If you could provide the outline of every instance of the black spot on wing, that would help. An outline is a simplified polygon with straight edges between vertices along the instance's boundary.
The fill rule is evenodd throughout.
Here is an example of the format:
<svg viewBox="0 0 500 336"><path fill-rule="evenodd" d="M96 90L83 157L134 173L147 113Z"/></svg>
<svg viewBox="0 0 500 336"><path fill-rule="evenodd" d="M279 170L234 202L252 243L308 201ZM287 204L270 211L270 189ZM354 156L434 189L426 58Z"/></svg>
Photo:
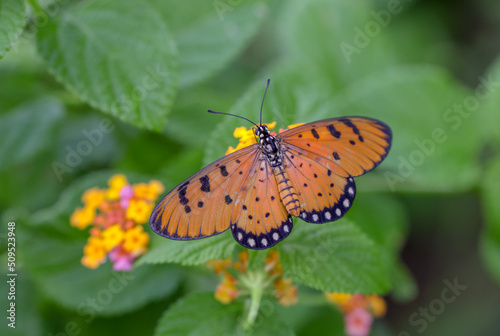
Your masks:
<svg viewBox="0 0 500 336"><path fill-rule="evenodd" d="M338 119L347 126L351 128L355 134L359 135L360 133L360 132L356 125L355 125L350 121L352 120L346 119Z"/></svg>
<svg viewBox="0 0 500 336"><path fill-rule="evenodd" d="M191 209L187 204L184 209L186 213L190 213L191 211Z"/></svg>
<svg viewBox="0 0 500 336"><path fill-rule="evenodd" d="M227 173L226 166L224 165L219 167L220 169L221 175L225 177L226 176L228 176L228 171Z"/></svg>
<svg viewBox="0 0 500 336"><path fill-rule="evenodd" d="M336 130L335 126L332 124L326 126L331 135L336 138L340 138L341 134L341 132Z"/></svg>
<svg viewBox="0 0 500 336"><path fill-rule="evenodd" d="M183 183L179 185L177 190L180 192L180 190L186 188L190 181L187 181L183 182Z"/></svg>
<svg viewBox="0 0 500 336"><path fill-rule="evenodd" d="M340 160L340 158L337 152L333 152L333 156L335 160Z"/></svg>
<svg viewBox="0 0 500 336"><path fill-rule="evenodd" d="M206 175L199 179L201 183L201 191L206 192L210 192L210 188L209 177Z"/></svg>
<svg viewBox="0 0 500 336"><path fill-rule="evenodd" d="M199 201L197 205L198 205L199 208L203 207L204 203L201 201Z"/></svg>
<svg viewBox="0 0 500 336"><path fill-rule="evenodd" d="M233 199L228 195L226 195L225 198L225 203L228 205L232 203L233 201Z"/></svg>
<svg viewBox="0 0 500 336"><path fill-rule="evenodd" d="M315 128L311 129L311 132L314 138L319 139L319 135L315 129L313 129Z"/></svg>

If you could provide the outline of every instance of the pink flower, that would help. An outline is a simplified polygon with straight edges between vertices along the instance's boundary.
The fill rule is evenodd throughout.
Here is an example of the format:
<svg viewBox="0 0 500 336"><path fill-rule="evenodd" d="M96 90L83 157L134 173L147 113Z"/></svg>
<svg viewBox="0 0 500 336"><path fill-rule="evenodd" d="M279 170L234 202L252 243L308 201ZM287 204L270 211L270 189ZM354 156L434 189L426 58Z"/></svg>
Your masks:
<svg viewBox="0 0 500 336"><path fill-rule="evenodd" d="M346 334L350 336L365 336L369 334L371 330L371 326L373 321L373 317L369 312L362 308L354 308L354 309L344 316L345 328Z"/></svg>
<svg viewBox="0 0 500 336"><path fill-rule="evenodd" d="M132 268L133 261L135 260L135 256L125 251L121 246L118 246L109 252L109 258L113 263L113 269L116 271L130 271Z"/></svg>
<svg viewBox="0 0 500 336"><path fill-rule="evenodd" d="M134 196L134 192L132 186L130 185L125 185L120 191L120 204L123 209L124 209L128 208L130 201L133 197Z"/></svg>

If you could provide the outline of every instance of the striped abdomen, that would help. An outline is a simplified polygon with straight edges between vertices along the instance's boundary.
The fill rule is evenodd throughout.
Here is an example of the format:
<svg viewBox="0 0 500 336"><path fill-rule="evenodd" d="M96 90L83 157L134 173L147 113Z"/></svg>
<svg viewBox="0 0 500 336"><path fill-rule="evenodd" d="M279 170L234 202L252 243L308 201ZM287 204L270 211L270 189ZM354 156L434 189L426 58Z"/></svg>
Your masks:
<svg viewBox="0 0 500 336"><path fill-rule="evenodd" d="M300 204L296 192L291 183L287 174L280 165L272 168L277 182L280 195L282 201L285 206L288 213L293 216L299 216L300 212Z"/></svg>

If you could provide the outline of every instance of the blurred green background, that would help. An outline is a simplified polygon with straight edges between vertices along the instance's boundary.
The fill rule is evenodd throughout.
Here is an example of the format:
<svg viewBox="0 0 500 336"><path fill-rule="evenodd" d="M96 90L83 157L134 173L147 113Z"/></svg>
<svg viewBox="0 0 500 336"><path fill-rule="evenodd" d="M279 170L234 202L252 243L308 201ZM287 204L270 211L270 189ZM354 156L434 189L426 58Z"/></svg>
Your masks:
<svg viewBox="0 0 500 336"><path fill-rule="evenodd" d="M93 186L102 186L113 173L125 173L132 182L160 179L168 191L198 169L224 155L226 148L238 144L232 133L242 120L208 114L207 109L234 113L257 121L266 78L272 78L264 109L264 122L278 121L278 127L330 117L356 115L378 118L391 126L394 134L392 150L386 160L372 173L357 179L358 197L348 216L373 240L400 255L401 261L396 261L386 317L375 322L372 335L500 335L500 57L500 2L493 0L267 1L138 1L0 0L0 184L2 271L7 275L7 222L16 221L17 253L17 329L7 328L4 317L0 327L1 335L152 335L161 315L178 299L194 291L214 289L219 279L202 267L182 267L168 264L139 266L129 283L104 310L86 310L88 304L113 277L109 263L96 270L87 270L79 263L88 233L69 227L69 216L80 203L81 192ZM341 315L332 307L302 304L278 310L281 319L295 335L342 335ZM438 314L424 315L440 298L448 280L467 287ZM81 146L88 132L102 129L102 122L113 126L86 152ZM7 284L2 280L0 295L5 315ZM163 243L154 236L152 245Z"/></svg>

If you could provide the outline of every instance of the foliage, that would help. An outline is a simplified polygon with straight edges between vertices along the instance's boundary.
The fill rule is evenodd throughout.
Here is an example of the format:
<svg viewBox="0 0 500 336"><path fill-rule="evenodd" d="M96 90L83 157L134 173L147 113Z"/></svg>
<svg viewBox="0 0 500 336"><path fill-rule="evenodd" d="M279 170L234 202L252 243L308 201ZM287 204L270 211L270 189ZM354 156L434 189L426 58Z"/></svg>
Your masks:
<svg viewBox="0 0 500 336"><path fill-rule="evenodd" d="M390 314L400 307L410 314L431 300L427 291L419 294L414 276L429 289L441 285L442 279L477 274L469 283L482 284L488 275L495 281L487 290L497 290L500 283L500 135L500 57L480 45L467 54L452 36L460 35L443 17L449 11L436 2L403 2L391 12L386 1L299 0L261 1L88 0L0 0L0 170L2 222L16 222L18 290L18 328L12 330L2 323L0 334L47 335L78 328L82 334L105 335L112 331L135 335L145 330L156 335L198 335L219 334L283 335L322 334L343 330L341 315L326 303L321 291L388 295L388 321L375 325L374 335L391 335L389 329L408 324L408 318ZM292 124L345 115L360 115L383 120L394 132L392 151L378 169L356 180L358 193L353 209L339 222L317 226L295 219L292 235L276 246L284 274L299 286L298 304L284 308L271 296L266 295L253 328L243 328L241 321L248 308L244 297L225 305L214 299L215 278L207 273L205 262L215 259L234 258L241 249L229 232L207 239L188 242L172 241L151 235L151 246L129 273L113 272L109 263L93 271L79 264L88 234L69 226L71 213L80 206L83 192L93 187L103 187L112 174L124 174L135 183L160 180L168 190L237 144L232 131L243 123L241 119L207 114L207 109L235 114L257 121L266 78L272 78L263 111L263 122L277 122L277 129ZM476 255L476 243L482 263L473 262L474 272L452 265L449 249L469 241L468 255ZM487 1L470 3L498 36L500 19ZM264 254L251 251L248 268L254 270L264 267ZM6 225L0 231L1 260L7 259ZM453 323L436 322L458 334L462 330ZM464 209L446 205L456 199L468 206ZM428 265L433 280L427 279L422 264ZM498 311L498 303L490 303L486 311Z"/></svg>

